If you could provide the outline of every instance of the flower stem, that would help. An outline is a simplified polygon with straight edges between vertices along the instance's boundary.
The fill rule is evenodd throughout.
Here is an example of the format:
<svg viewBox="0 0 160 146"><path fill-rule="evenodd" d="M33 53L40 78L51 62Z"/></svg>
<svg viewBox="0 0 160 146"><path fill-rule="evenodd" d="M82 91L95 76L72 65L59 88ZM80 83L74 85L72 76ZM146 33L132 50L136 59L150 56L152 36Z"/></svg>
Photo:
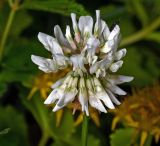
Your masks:
<svg viewBox="0 0 160 146"><path fill-rule="evenodd" d="M121 46L125 46L136 42L141 40L146 37L156 29L160 26L160 18L159 16L156 20L146 27L132 35L123 39L120 45Z"/></svg>
<svg viewBox="0 0 160 146"><path fill-rule="evenodd" d="M49 135L44 133L41 138L39 143L38 146L45 146L49 138Z"/></svg>
<svg viewBox="0 0 160 146"><path fill-rule="evenodd" d="M86 115L85 113L83 117L82 131L82 146L87 146L87 142L88 130L88 123L89 119Z"/></svg>
<svg viewBox="0 0 160 146"><path fill-rule="evenodd" d="M0 44L0 62L2 60L4 49L6 42L6 41L8 37L9 32L14 18L16 12L18 7L18 3L16 1L14 5L13 3L13 7L12 5L11 10L7 21L6 26L4 30Z"/></svg>
<svg viewBox="0 0 160 146"><path fill-rule="evenodd" d="M144 146L151 146L152 142L153 136L149 134L145 143Z"/></svg>

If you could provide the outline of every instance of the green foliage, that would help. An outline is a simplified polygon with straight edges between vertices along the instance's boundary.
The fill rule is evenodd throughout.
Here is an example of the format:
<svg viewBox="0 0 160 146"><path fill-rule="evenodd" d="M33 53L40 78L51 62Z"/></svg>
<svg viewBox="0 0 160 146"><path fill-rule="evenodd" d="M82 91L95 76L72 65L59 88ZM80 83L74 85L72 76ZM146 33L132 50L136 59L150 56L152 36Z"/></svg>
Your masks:
<svg viewBox="0 0 160 146"><path fill-rule="evenodd" d="M7 89L7 84L5 82L1 82L0 87L0 96L4 95L3 94Z"/></svg>
<svg viewBox="0 0 160 146"><path fill-rule="evenodd" d="M61 124L58 128L56 125L56 115L44 105L42 100L41 100L38 95L37 97L33 97L31 100L23 99L22 101L27 108L33 115L37 122L41 128L42 131L45 132L49 133L51 137L55 138L56 139L63 139L65 141L69 138L74 131L73 121L73 117L71 113L67 111L66 110L62 120Z"/></svg>
<svg viewBox="0 0 160 146"><path fill-rule="evenodd" d="M5 5L4 7L0 8L0 38L1 36L3 31L6 24L6 23L8 17L9 11L9 7Z"/></svg>
<svg viewBox="0 0 160 146"><path fill-rule="evenodd" d="M24 118L24 116L13 108L14 107L9 106L7 107L0 107L0 129L2 130L7 129L1 133L3 134L0 134L0 145L3 146L21 146L23 143L23 146L28 146L27 131L27 127Z"/></svg>
<svg viewBox="0 0 160 146"><path fill-rule="evenodd" d="M134 48L129 48L126 57L124 59L124 63L123 68L120 69L120 73L129 75L134 76L134 81L130 84L133 84L135 86L142 86L150 84L153 82L155 82L158 77L160 74L159 67L158 69L158 64L156 63L158 60L158 58L153 54L147 50L145 50L145 54L143 51L139 51L138 49Z"/></svg>
<svg viewBox="0 0 160 146"><path fill-rule="evenodd" d="M116 130L113 134L112 133L110 137L111 139L111 146L131 146L132 142L133 135L134 133L134 129L128 128L124 128L126 129L120 129Z"/></svg>
<svg viewBox="0 0 160 146"><path fill-rule="evenodd" d="M38 95L29 100L23 99L22 101L23 103L26 107L33 115L40 127L43 133L45 133L54 140L54 142L52 146L58 146L62 145L71 146L81 146L81 142L80 144L81 139L75 128L73 124L73 116L71 112L67 110L65 110L64 115L62 119L61 125L57 127L56 124L56 114L54 113L44 105L42 99L41 101ZM99 140L94 137L91 135L89 135L88 141L88 145L99 146Z"/></svg>
<svg viewBox="0 0 160 146"><path fill-rule="evenodd" d="M126 8L121 6L117 7L115 5L111 4L111 5L104 6L100 8L101 12L101 17L104 19L106 19L106 22L110 24L114 23L115 22L120 21L121 23L121 18L122 20L125 14L126 14L127 10Z"/></svg>
<svg viewBox="0 0 160 146"><path fill-rule="evenodd" d="M21 11L19 11L17 12L11 28L11 35L15 36L19 36L23 30L27 28L28 26L29 28L29 26L32 22L32 17L26 12L28 11L23 10Z"/></svg>
<svg viewBox="0 0 160 146"><path fill-rule="evenodd" d="M136 15L139 20L142 24L142 26L146 26L148 24L148 20L149 20L147 12L145 8L142 0L129 0L131 1L126 1L126 4L129 11L134 15Z"/></svg>
<svg viewBox="0 0 160 146"><path fill-rule="evenodd" d="M17 43L17 40L14 40L15 44L11 46L10 47L8 51L14 49L18 50L17 51L13 51L7 55L4 59L4 64L3 62L1 66L0 77L0 83L1 81L0 88L0 94L3 94L6 90L7 84L13 82L20 82L24 85L26 86L31 80L37 71L35 67L32 63L30 59L31 54L34 53L35 48L38 48L38 45L34 43L30 43L32 42L24 39L21 39L21 44ZM17 54L17 52L18 51L20 52L22 52ZM19 39L18 41L20 41ZM41 50L40 48L39 50Z"/></svg>
<svg viewBox="0 0 160 146"><path fill-rule="evenodd" d="M72 0L50 0L40 1L36 0L32 1L33 0L27 0L29 1L25 1L24 5L23 3L23 8L35 10L39 10L46 11L50 12L57 13L68 16L70 16L70 13L74 12L78 14L79 15L84 15L88 13L84 8L83 6L77 3Z"/></svg>

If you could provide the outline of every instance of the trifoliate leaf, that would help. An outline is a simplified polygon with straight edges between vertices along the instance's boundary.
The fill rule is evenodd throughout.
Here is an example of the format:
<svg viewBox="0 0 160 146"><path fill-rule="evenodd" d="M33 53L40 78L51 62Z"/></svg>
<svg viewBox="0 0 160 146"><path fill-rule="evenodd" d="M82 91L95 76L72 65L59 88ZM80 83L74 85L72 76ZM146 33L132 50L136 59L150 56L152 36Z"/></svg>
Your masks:
<svg viewBox="0 0 160 146"><path fill-rule="evenodd" d="M124 129L119 129L114 132L116 133L111 134L110 139L111 137L111 142L110 140L111 146L130 146L131 145L134 131L132 128L126 128Z"/></svg>
<svg viewBox="0 0 160 146"><path fill-rule="evenodd" d="M22 31L29 26L32 22L32 17L24 10L20 10L22 11L17 11L17 12L13 21L10 32L10 35L15 36L19 36Z"/></svg>
<svg viewBox="0 0 160 146"><path fill-rule="evenodd" d="M23 115L21 114L12 107L10 106L6 107L0 107L0 132L1 130L0 139L0 145L3 146L21 146L23 143L23 146L28 146L27 135L27 128Z"/></svg>
<svg viewBox="0 0 160 146"><path fill-rule="evenodd" d="M46 53L44 49L41 49L40 44L36 44L36 40L35 42L26 40L27 39L19 39L17 43L17 40L14 41L15 43L12 42L12 46L8 48L7 49L6 54L3 59L1 66L0 77L0 82L6 83L15 82L20 82L24 84L26 83L24 82L29 82L34 75L39 71L37 67L37 66L34 65L31 60L31 54L36 54L38 49L38 53L44 55Z"/></svg>
<svg viewBox="0 0 160 146"><path fill-rule="evenodd" d="M26 0L23 5L22 7L27 9L36 10L46 11L54 13L58 13L63 15L70 16L70 13L74 12L75 13L78 15L86 15L88 13L81 4L79 4L71 0L50 0L40 1L36 0L32 1L33 0L27 0L29 1Z"/></svg>
<svg viewBox="0 0 160 146"><path fill-rule="evenodd" d="M127 55L123 58L124 62L123 66L118 73L123 74L129 75L134 77L134 79L130 84L138 86L142 86L150 84L157 80L158 77L160 73L159 74L159 70L156 59L157 60L155 55L150 53L143 53L142 51L138 51L138 49L136 48L128 48L127 51ZM143 51L147 52L147 49ZM140 48L143 49L145 48Z"/></svg>
<svg viewBox="0 0 160 146"><path fill-rule="evenodd" d="M55 139L53 140L62 140L60 141L69 143L68 138L72 137L73 132L75 131L73 121L73 116L71 112L70 111L66 111L63 109L64 111L62 119L60 124L57 128L57 123L56 114L50 110L51 111L49 111L47 106L45 105L40 97L41 96L37 96L38 94L36 96L32 97L32 99L31 100L23 99L22 101L23 103L26 107L32 114L39 125L42 131L43 132L47 131L51 135L49 136ZM21 96L23 96L22 94Z"/></svg>

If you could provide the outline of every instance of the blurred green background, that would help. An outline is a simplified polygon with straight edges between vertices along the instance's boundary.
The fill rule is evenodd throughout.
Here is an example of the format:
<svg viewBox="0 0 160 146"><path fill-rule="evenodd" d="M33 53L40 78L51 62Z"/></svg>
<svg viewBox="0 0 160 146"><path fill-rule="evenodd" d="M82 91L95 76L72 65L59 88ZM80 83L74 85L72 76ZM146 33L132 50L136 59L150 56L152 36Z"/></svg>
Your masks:
<svg viewBox="0 0 160 146"><path fill-rule="evenodd" d="M42 87L37 83L41 82L40 72L30 59L31 54L35 54L47 57L48 53L38 41L37 36L38 32L42 32L53 35L54 25L59 24L64 32L67 24L71 25L70 13L73 12L79 16L84 15L92 15L95 21L95 9L101 9L101 16L107 23L111 29L112 29L115 24L119 24L121 29L122 37L121 43L119 48L126 47L128 52L124 60L124 64L118 73L126 75L134 76L135 80L126 85L122 86L129 94L132 94L131 90L135 88L140 90L155 83L159 82L160 76L160 0L75 0L0 0L0 146L73 146L81 146L81 124L75 125L75 121L79 115L77 114L73 116L71 109L65 109L63 113L55 114L43 104L43 93L49 91L48 87ZM95 116L94 121L98 122L95 127L95 123L90 119L89 129L88 146L129 146L133 145L133 138L131 135L134 128L126 128L121 122L112 132L111 127L114 116L115 115L111 113L106 114L92 114ZM150 142L146 142L148 137L147 138L143 135L145 142L140 145L153 146L159 146L160 142L151 139ZM52 78L44 80L43 84L47 84L49 80L52 82ZM139 146L139 138L134 143L135 146ZM54 76L53 78L55 82L56 76ZM27 96L30 96L30 100L28 100Z"/></svg>

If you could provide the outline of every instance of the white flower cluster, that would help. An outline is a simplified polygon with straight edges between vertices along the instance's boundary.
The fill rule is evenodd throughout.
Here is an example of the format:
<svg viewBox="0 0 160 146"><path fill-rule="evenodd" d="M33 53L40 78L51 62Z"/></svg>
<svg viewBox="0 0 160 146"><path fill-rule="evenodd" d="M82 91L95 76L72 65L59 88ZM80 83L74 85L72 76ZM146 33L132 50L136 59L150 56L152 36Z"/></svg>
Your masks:
<svg viewBox="0 0 160 146"><path fill-rule="evenodd" d="M76 19L76 14L72 13L71 16L73 27L74 33L74 37L71 33L70 26L66 26L66 31L65 38L60 28L57 24L54 28L54 33L55 37L53 37L43 33L39 33L38 36L39 41L43 44L46 49L52 53L52 59L49 59L38 56L32 55L31 58L34 63L38 65L39 69L47 73L54 72L65 68L69 66L73 66L73 70L68 73L65 77L59 80L52 86L53 90L45 101L44 104L51 104L57 102L53 110L54 112L62 108L68 104L68 103L73 102L78 100L81 105L82 111L89 115L89 111L88 109L89 105L95 108L101 112L107 113L105 106L111 109L115 108L114 104L119 105L120 103L114 95L124 95L127 93L120 88L116 85L133 80L133 77L118 75L113 75L110 73L114 73L122 66L123 62L121 59L126 55L126 49L122 49L117 52L118 45L120 41L120 28L116 24L112 31L110 31L105 21L100 18L100 11L96 9L96 21L93 27L93 20L91 16L80 16L78 23Z"/></svg>

